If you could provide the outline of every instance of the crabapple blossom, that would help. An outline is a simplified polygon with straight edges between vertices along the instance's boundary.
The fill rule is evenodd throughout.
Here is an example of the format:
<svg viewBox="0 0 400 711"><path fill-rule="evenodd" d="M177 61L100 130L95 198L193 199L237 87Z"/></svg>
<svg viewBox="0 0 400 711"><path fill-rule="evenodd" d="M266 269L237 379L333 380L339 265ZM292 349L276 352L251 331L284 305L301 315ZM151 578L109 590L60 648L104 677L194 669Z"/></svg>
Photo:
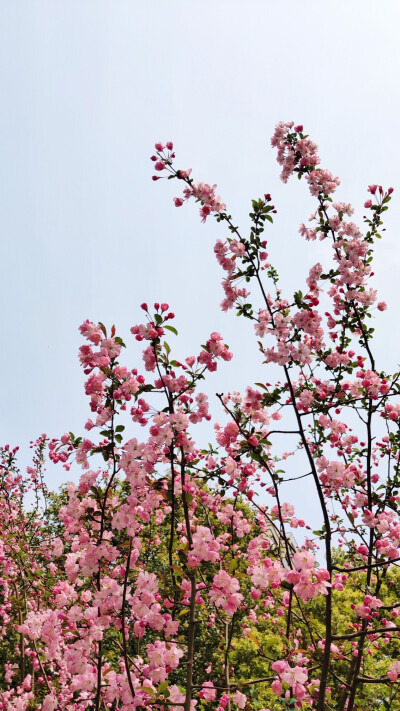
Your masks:
<svg viewBox="0 0 400 711"><path fill-rule="evenodd" d="M400 532L399 504L400 388L398 374L390 375L374 360L371 319L386 308L373 283L372 254L393 190L370 184L363 227L352 221L353 207L346 201L331 201L340 181L321 164L318 147L299 124L279 122L272 139L284 183L294 175L304 179L315 203L313 214L300 223L300 238L326 246L293 294L281 291L278 272L271 263L265 231L278 213L269 192L251 203L249 234L236 226L214 184L194 180L191 169L176 169L173 142L157 142L151 159L157 181L165 177L180 181L181 192L173 201L178 208L191 200L198 202L202 223L213 216L226 230L218 235L213 252L223 272L221 309L244 317L243 339L254 339L265 373L239 392L237 386L214 397L203 393L202 380L213 382L233 355L221 334L215 330L190 353L175 354L175 316L167 302L141 303L141 320L130 331L143 356L133 367L125 358L126 345L116 330L86 319L78 329L84 341L78 353L91 415L83 426L87 436L40 437L33 444L32 465L21 475L16 464L17 450L5 445L0 452L0 637L4 644L4 668L0 675L0 710L83 711L183 708L260 709L268 697L271 711L280 708L351 711L369 706L375 682L384 701L395 698L400 666L390 655L398 643ZM45 450L54 464L61 463L72 476L57 496L49 492L44 479ZM299 516L304 502L293 503L291 483L298 480L309 507L313 496L319 507L314 526ZM203 422L213 422L205 442L201 441Z"/></svg>

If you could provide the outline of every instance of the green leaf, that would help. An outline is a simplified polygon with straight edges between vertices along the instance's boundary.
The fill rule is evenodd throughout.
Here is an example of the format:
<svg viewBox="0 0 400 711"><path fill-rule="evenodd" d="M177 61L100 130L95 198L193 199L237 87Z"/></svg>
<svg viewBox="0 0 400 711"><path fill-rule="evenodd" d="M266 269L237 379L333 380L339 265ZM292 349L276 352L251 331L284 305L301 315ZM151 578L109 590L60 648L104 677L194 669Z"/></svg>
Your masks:
<svg viewBox="0 0 400 711"><path fill-rule="evenodd" d="M165 682L160 683L157 688L157 694L162 694L168 689L169 683L168 681L163 681Z"/></svg>
<svg viewBox="0 0 400 711"><path fill-rule="evenodd" d="M231 575L238 566L238 561L237 559L233 559L230 563L228 569L228 573Z"/></svg>
<svg viewBox="0 0 400 711"><path fill-rule="evenodd" d="M170 331L176 335L178 335L178 332L176 328L172 326L168 325L164 325L164 328Z"/></svg>

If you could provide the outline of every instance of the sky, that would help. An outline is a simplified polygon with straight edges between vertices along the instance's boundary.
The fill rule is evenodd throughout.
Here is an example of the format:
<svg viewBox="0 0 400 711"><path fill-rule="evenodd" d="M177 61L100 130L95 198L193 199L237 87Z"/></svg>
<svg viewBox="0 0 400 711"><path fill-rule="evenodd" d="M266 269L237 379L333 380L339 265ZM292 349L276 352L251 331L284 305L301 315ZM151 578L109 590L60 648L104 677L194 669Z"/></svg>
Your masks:
<svg viewBox="0 0 400 711"><path fill-rule="evenodd" d="M247 230L250 200L270 191L278 212L268 233L270 257L280 272L282 289L290 295L303 286L310 266L328 255L325 244L305 244L297 230L315 208L304 182L281 183L270 138L278 120L299 122L319 145L323 165L342 179L336 198L354 204L356 220L362 220L367 187L372 182L395 188L383 240L377 245L375 286L390 308L376 319L377 368L394 371L400 359L399 303L400 143L398 139L400 47L398 39L400 4L395 0L339 0L329 3L318 0L204 0L200 3L183 0L17 0L0 0L0 144L1 312L2 318L0 440L21 447L21 463L29 463L29 442L43 432L58 437L65 431L80 433L89 414L77 352L81 342L77 327L85 318L115 326L129 347L124 361L131 367L140 365L140 353L128 329L142 318L141 302L168 301L175 314L179 337L171 344L180 358L196 353L211 331L221 331L235 358L219 370L209 385L209 394L243 389L247 384L270 377L262 369L250 324L220 311L221 274L212 250L216 238L227 236L222 226L210 220L203 226L194 203L176 209L171 199L180 192L176 181L153 183L150 158L155 141L174 140L178 166L193 169L193 178L216 184L236 224ZM56 487L66 478L62 468L49 467L49 486ZM212 410L220 416L216 399L212 396Z"/></svg>

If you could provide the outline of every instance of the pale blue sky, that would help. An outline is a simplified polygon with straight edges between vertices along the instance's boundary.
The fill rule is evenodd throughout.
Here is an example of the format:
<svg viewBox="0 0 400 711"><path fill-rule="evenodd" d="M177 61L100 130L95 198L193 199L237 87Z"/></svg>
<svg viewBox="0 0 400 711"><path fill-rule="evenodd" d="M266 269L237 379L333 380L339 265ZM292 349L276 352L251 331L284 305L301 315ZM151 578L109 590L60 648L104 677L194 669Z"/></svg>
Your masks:
<svg viewBox="0 0 400 711"><path fill-rule="evenodd" d="M177 316L179 356L193 354L211 331L220 329L236 356L209 385L209 392L241 388L260 377L251 326L219 311L221 273L211 250L216 236L226 234L213 220L202 226L194 204L177 210L172 203L178 184L152 183L149 156L156 140L174 140L180 167L192 167L195 178L216 183L236 222L246 228L250 199L270 191L278 210L274 227L269 230L270 252L290 293L302 286L310 264L323 258L325 245L305 245L298 234L298 223L306 221L314 206L305 185L295 181L283 187L269 141L277 120L301 122L319 145L323 164L342 178L338 199L354 202L359 219L369 182L396 188L387 222L388 230L378 249L375 281L391 308L377 319L379 367L393 369L400 359L399 306L400 145L398 140L400 51L398 37L400 6L397 0L274 1L240 0L149 0L145 3L132 0L0 0L0 185L2 344L0 352L2 378L0 420L1 440L21 445L26 463L29 441L44 431L54 437L66 430L81 431L88 413L77 354L80 343L77 327L86 317L115 325L132 349L126 363L134 367L137 350L128 328L140 318L141 301L169 301ZM63 479L63 470L50 471L54 486Z"/></svg>

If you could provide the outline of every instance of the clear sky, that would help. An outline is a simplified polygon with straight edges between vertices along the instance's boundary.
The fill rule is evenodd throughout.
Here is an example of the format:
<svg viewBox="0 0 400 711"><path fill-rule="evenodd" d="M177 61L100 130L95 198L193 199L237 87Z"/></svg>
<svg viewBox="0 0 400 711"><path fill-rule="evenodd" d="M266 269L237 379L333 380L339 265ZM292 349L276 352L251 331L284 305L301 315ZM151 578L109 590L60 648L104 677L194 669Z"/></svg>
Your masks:
<svg viewBox="0 0 400 711"><path fill-rule="evenodd" d="M325 245L306 245L298 234L298 223L306 221L314 206L304 183L282 185L269 138L280 119L301 123L319 145L323 165L342 178L337 198L354 204L358 220L362 217L367 185L372 182L395 187L384 240L378 245L375 282L390 308L376 320L378 368L394 369L400 358L399 299L400 145L398 137L400 48L399 37L400 5L397 0L337 0L328 3L317 0L204 0L200 3L183 0L0 0L0 186L2 347L0 428L2 441L21 445L26 464L30 440L43 432L55 437L67 430L81 432L88 413L76 351L81 343L77 327L86 318L116 324L119 334L133 347L125 362L135 367L137 350L128 328L140 318L140 302L168 301L177 315L179 357L195 353L210 331L220 330L236 356L209 385L209 392L234 390L261 378L250 324L219 311L221 274L211 249L216 237L226 234L212 219L202 226L193 203L177 210L171 202L178 189L177 183L152 183L150 158L155 140L174 140L179 166L193 169L194 178L216 184L236 223L246 227L251 198L270 191L279 212L269 233L271 258L282 274L282 283L290 295L303 285L309 265L324 258ZM63 480L64 472L51 469L51 486Z"/></svg>

